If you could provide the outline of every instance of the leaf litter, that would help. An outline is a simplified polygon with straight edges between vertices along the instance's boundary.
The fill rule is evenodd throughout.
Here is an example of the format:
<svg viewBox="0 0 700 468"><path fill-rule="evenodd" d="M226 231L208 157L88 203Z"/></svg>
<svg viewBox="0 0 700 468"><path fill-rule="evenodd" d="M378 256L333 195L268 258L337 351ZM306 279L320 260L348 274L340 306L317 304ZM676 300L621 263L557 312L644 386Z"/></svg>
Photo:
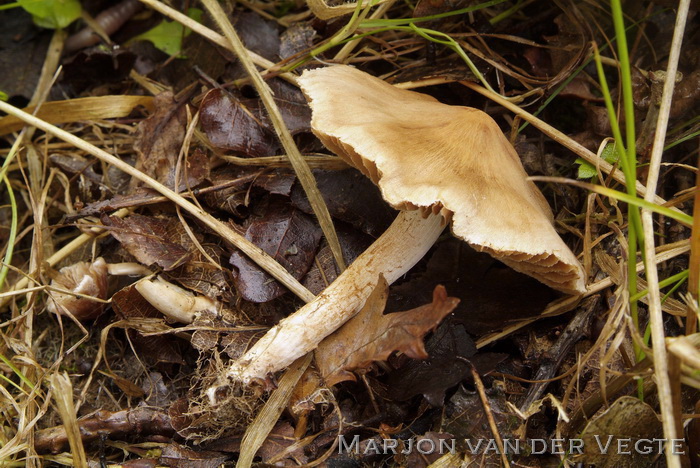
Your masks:
<svg viewBox="0 0 700 468"><path fill-rule="evenodd" d="M414 440L457 440L463 463L499 467L503 459L492 453L473 454L467 443L495 438L487 419L490 412L501 438L581 438L593 448L596 433L637 440L663 438L653 384L641 360L637 365L631 342L644 340L623 318L625 208L607 199L573 194L564 187L542 187L568 243L577 253L590 247L592 284L610 278L588 328L568 330L572 314L542 320L483 348L484 338L557 305L558 294L443 235L425 261L389 290L380 286L362 310L316 351L316 359L290 397L289 410L273 423L258 452L259 462L289 466L313 462L425 466L441 457L377 453L337 454L337 436L359 437L360 448L392 439L405 447ZM217 466L242 457L244 435L271 394L263 388L220 387L227 363L238 358L272 325L302 304L240 252L139 184L118 179L112 168L45 135L37 134L22 158L37 152L52 165L44 199L21 198L20 209L56 227L49 241L60 249L78 227L85 232L102 225L110 235L94 239L57 266L57 270L102 256L107 265L130 261L217 304L217 309L198 314L190 324L172 324L134 290L132 277L110 277L94 296L112 300L107 305L89 300L88 314L76 313L84 328L41 312L27 323L28 311L52 310L51 300L30 292L27 301L15 300L4 322L2 355L13 360L2 371L15 385L7 388L15 403L3 426L10 439L5 449L49 464L53 453L68 450L70 438L53 409L40 410L33 448L22 448L14 420L35 402L26 382L39 383L46 369L69 371L87 458L177 466ZM133 163L138 169L195 201L263 248L317 296L341 274L291 169L231 165L222 157L263 158L284 153L263 106L231 53L191 34L183 40L183 53L172 58L148 52L142 44L112 50L88 49L64 58L64 71L50 95L69 104L80 96L114 95L114 110L71 120L64 127ZM594 151L611 130L585 45L609 26L609 18L584 6L562 13L555 4L525 2L421 24L450 35L473 57L480 71L510 93L554 96L565 79L578 74L540 115ZM504 119L500 109L455 84L472 76L461 58L424 38L399 29L372 34L352 49L350 63L395 83L443 82L422 90L445 102L482 108L497 118L505 133L520 123ZM249 10L245 3L234 14L236 29L249 49L273 62L300 59L344 26L348 17L324 21L309 16L305 6L268 2ZM372 184L353 170L315 170L314 178L335 223L345 260L352 261L384 231L395 215ZM642 158L646 153L662 93L656 73L662 70L674 15L647 1L650 17L633 8L627 13L643 22L652 41L636 41L635 92ZM680 65L683 73L673 97L671 140L662 194L666 199L695 186L688 165L698 127L691 114L698 100L696 46L689 45ZM310 111L301 92L272 70L265 75L287 126L302 152L325 151L310 133ZM575 156L528 128L519 137L519 148L527 145L530 175L576 176ZM551 448L543 454L516 454L511 459L532 466L579 462L607 466L652 466L660 455L614 456L559 454ZM556 396L524 416L518 411L532 385L529 380L545 374L553 381L542 385ZM416 9L395 5L387 15L407 18L454 11L458 3L420 1ZM696 412L693 370L683 367L683 382L693 382L677 392L684 415ZM674 293L663 309L677 317L667 322L667 333L682 334L678 321L690 308ZM44 268L41 282L71 290L81 280ZM22 238L12 264L28 272L29 250L38 248L31 236ZM148 90L145 73L158 90L173 87L140 108L127 107ZM616 384L633 369L645 385L646 404L633 397L640 387ZM687 258L680 256L659 269L668 277L688 267ZM689 231L659 222L660 235L686 240ZM29 103L33 89L15 85L0 89ZM487 388L485 401L476 393L471 368L475 367ZM575 335L566 351L556 351L561 332ZM192 140L185 134L197 111L201 120ZM66 295L66 308L78 310L82 298ZM106 436L126 447L123 453L99 441ZM333 59L334 53L321 52L311 68ZM41 165L33 161L24 168L36 180ZM670 203L688 212L692 203L681 197ZM13 166L9 173L16 190L24 185ZM155 443L153 453L140 449L139 442ZM7 285L16 283L18 274L10 272ZM119 93L132 99L117 106ZM17 36L34 44L24 29ZM580 415L583 407L601 411ZM576 417L565 423L561 411ZM269 390L280 380L270 375ZM219 388L215 399L205 390ZM3 225L11 224L3 208Z"/></svg>

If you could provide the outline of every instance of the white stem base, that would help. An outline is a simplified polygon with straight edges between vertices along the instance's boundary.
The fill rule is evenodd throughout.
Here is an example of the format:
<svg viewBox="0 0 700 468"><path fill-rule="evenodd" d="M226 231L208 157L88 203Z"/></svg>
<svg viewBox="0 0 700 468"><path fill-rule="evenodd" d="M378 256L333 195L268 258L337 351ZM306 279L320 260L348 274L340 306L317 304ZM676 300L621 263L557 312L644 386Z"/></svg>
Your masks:
<svg viewBox="0 0 700 468"><path fill-rule="evenodd" d="M359 311L376 285L381 273L390 285L403 275L421 259L434 243L444 229L444 218L440 215L430 215L424 219L419 211L401 212L387 230L364 252L319 296L269 330L246 354L232 365L227 374L232 379L247 384L254 380L263 380L269 374L284 368L297 358L316 348L319 342L336 330Z"/></svg>

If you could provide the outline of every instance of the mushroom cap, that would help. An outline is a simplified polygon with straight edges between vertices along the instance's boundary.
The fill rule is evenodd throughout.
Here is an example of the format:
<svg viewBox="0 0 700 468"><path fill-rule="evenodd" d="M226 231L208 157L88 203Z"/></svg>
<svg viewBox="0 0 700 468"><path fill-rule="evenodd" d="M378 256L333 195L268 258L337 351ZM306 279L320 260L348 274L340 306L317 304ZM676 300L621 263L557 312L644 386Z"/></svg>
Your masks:
<svg viewBox="0 0 700 468"><path fill-rule="evenodd" d="M493 119L483 112L472 108L442 104L430 96L398 88L350 66L338 65L304 72L299 82L312 108L312 129L326 147L362 172L378 185L385 200L397 209L421 209L424 213L439 212L447 219L452 219L452 232L477 250L487 252L513 269L531 276L555 289L569 293L585 292L584 272L579 262L554 229L550 207L541 193L528 177L516 152Z"/></svg>

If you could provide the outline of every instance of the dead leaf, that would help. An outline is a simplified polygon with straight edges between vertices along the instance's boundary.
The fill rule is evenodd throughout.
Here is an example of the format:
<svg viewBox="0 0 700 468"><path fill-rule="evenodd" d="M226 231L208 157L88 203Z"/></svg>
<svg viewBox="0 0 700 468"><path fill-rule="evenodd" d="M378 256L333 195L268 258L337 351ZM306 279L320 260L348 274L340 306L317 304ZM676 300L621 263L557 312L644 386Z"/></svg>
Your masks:
<svg viewBox="0 0 700 468"><path fill-rule="evenodd" d="M456 446L458 450L474 456L478 461L475 466L484 467L502 467L503 463L500 456L496 450L486 450L487 446L494 438L480 397L477 391L467 390L464 386L460 386L456 392L450 398L443 411L444 419L440 426L442 431L452 434L456 440ZM514 416L507 404L507 394L498 388L486 388L487 401L501 439L516 439L516 431L520 426L521 420ZM542 466L551 466L544 463Z"/></svg>
<svg viewBox="0 0 700 468"><path fill-rule="evenodd" d="M312 267L304 277L302 283L306 288L316 295L320 294L323 290L337 278L339 274L336 263L327 241L323 238L321 245L315 258ZM372 238L341 223L337 223L336 229L344 259L349 264L370 246L372 242Z"/></svg>
<svg viewBox="0 0 700 468"><path fill-rule="evenodd" d="M110 232L122 245L125 249L144 265L157 265L167 272L189 261L195 249L194 244L182 225L179 219L172 217L153 217L134 214L122 219L110 216L102 216L103 225L111 227Z"/></svg>
<svg viewBox="0 0 700 468"><path fill-rule="evenodd" d="M245 237L271 255L297 279L301 279L308 271L312 263L321 238L321 231L311 217L280 202L271 202L265 207L261 217L252 221L246 230ZM243 254L237 251L231 257L230 261L234 268L234 279L237 289L244 299L257 303L266 302L282 295L287 290Z"/></svg>
<svg viewBox="0 0 700 468"><path fill-rule="evenodd" d="M222 150L234 152L242 156L253 157L271 156L277 154L279 150L279 144L274 134L268 127L266 123L266 118L259 100L242 98L220 89L213 89L206 94L200 106L200 120L202 128L212 145Z"/></svg>
<svg viewBox="0 0 700 468"><path fill-rule="evenodd" d="M227 212L240 218L246 218L248 214L247 208L251 199L256 193L255 189L259 188L271 194L289 196L296 178L292 172L286 169L280 169L269 171L254 167L245 167L229 166L214 173L209 177L213 185L226 186L219 190L207 193L202 196L207 205L213 208Z"/></svg>
<svg viewBox="0 0 700 468"><path fill-rule="evenodd" d="M433 302L409 311L383 315L388 295L388 285L381 275L377 285L360 312L337 331L322 341L315 353L320 372L329 387L346 380L356 380L351 371L366 368L374 361L385 360L396 350L416 359L424 359L428 357L422 340L423 336L436 327L444 317L450 313L459 304L459 299L448 297L444 287L438 285L433 292Z"/></svg>
<svg viewBox="0 0 700 468"><path fill-rule="evenodd" d="M296 466L306 464L309 460L302 447L292 447L297 441L294 436L294 429L288 422L282 422L277 424L270 432L257 453L257 456L262 458L263 463L267 466ZM237 436L222 437L205 445L208 450L216 450L229 453L236 453L240 452L242 435L236 435Z"/></svg>
<svg viewBox="0 0 700 468"><path fill-rule="evenodd" d="M395 218L397 212L390 207L383 199L377 186L355 169L348 169L339 171L316 170L312 171L322 196L330 213L333 217L348 223L363 232L376 238L384 232ZM313 212L304 192L300 185L296 183L291 194L292 205L311 215Z"/></svg>
<svg viewBox="0 0 700 468"><path fill-rule="evenodd" d="M276 23L265 19L255 12L246 11L238 12L234 17L234 26L239 36L247 49L252 51L272 61L277 62L280 46L280 42L278 29Z"/></svg>
<svg viewBox="0 0 700 468"><path fill-rule="evenodd" d="M227 269L219 268L208 260L199 249L195 249L187 262L164 275L166 279L175 281L184 287L196 293L215 299L221 298L225 301L229 302L234 300L232 278L230 273ZM224 255L224 250L220 245L209 243L201 243L201 247L211 258L218 262Z"/></svg>
<svg viewBox="0 0 700 468"><path fill-rule="evenodd" d="M170 467L185 468L215 468L220 466L230 458L225 454L218 452L203 450L195 450L190 448L173 442L164 446L159 461L160 464Z"/></svg>
<svg viewBox="0 0 700 468"><path fill-rule="evenodd" d="M284 60L297 54L308 50L312 48L314 44L314 40L317 35L316 31L309 23L303 22L296 22L291 25L284 31L280 37L280 58Z"/></svg>
<svg viewBox="0 0 700 468"><path fill-rule="evenodd" d="M303 94L298 87L280 79L269 80L269 85L273 93L274 99L279 109L283 119L290 133L294 135L311 131L311 110Z"/></svg>
<svg viewBox="0 0 700 468"><path fill-rule="evenodd" d="M174 188L174 181L177 159L183 144L186 129L187 119L186 107L183 103L177 102L171 92L165 92L156 96L154 102L155 112L139 124L137 139L134 148L138 156L135 167L141 171L169 187ZM141 184L138 180L132 179L132 188ZM181 168L181 175L187 172L185 168ZM183 185L196 185L196 181L192 183Z"/></svg>
<svg viewBox="0 0 700 468"><path fill-rule="evenodd" d="M492 371L496 364L506 358L506 354L488 353L476 354L476 345L466 331L463 325L455 322L455 318L451 317L442 322L435 332L427 341L426 348L430 357L426 360L411 360L388 376L388 388L392 397L399 401L405 401L421 393L432 406L442 406L446 390L456 385L470 376L470 361L481 375Z"/></svg>
<svg viewBox="0 0 700 468"><path fill-rule="evenodd" d="M580 437L583 441L585 450L583 455L575 456L576 460L602 468L611 467L644 467L653 465L655 456L643 453L648 447L652 448L654 455L659 453L658 439L663 439L663 431L660 421L652 407L636 398L628 396L623 396L614 402L608 410L598 416L587 425ZM637 442L644 445L634 449ZM658 440L652 444L651 440ZM634 420L634 424L629 423Z"/></svg>

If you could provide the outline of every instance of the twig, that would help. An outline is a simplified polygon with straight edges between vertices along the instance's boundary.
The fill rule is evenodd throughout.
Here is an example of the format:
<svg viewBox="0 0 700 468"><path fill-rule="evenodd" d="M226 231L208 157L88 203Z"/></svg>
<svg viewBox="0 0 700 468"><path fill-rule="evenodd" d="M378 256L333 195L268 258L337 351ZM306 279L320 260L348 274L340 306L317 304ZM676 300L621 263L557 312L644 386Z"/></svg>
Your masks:
<svg viewBox="0 0 700 468"><path fill-rule="evenodd" d="M548 350L545 359L541 362L535 375L532 379L535 383L530 388L524 401L520 406L521 411L525 412L536 400L540 398L545 389L550 384L549 380L553 377L566 355L573 345L588 334L589 325L600 302L600 296L595 296L586 300L557 339L553 346Z"/></svg>
<svg viewBox="0 0 700 468"><path fill-rule="evenodd" d="M658 272L656 266L656 255L654 241L654 225L651 211L644 209L641 214L645 240L644 248L646 259L652 267L646 269L649 296L648 300L649 316L653 346L654 372L656 379L664 436L667 441L665 453L667 465L672 468L681 467L681 457L670 448L670 441L678 437L676 419L680 414L680 408L674 409L671 382L670 384L660 293L658 286ZM650 159L645 201L654 202L671 105L681 46L689 8L690 0L680 0L668 62L663 92Z"/></svg>
<svg viewBox="0 0 700 468"><path fill-rule="evenodd" d="M505 468L511 468L504 448L502 439L498 431L498 427L493 416L488 400L483 383L481 380L479 375L473 365L471 365L471 373L476 387L481 400L485 415L486 415L492 434L498 448L498 452L501 456L501 460Z"/></svg>

